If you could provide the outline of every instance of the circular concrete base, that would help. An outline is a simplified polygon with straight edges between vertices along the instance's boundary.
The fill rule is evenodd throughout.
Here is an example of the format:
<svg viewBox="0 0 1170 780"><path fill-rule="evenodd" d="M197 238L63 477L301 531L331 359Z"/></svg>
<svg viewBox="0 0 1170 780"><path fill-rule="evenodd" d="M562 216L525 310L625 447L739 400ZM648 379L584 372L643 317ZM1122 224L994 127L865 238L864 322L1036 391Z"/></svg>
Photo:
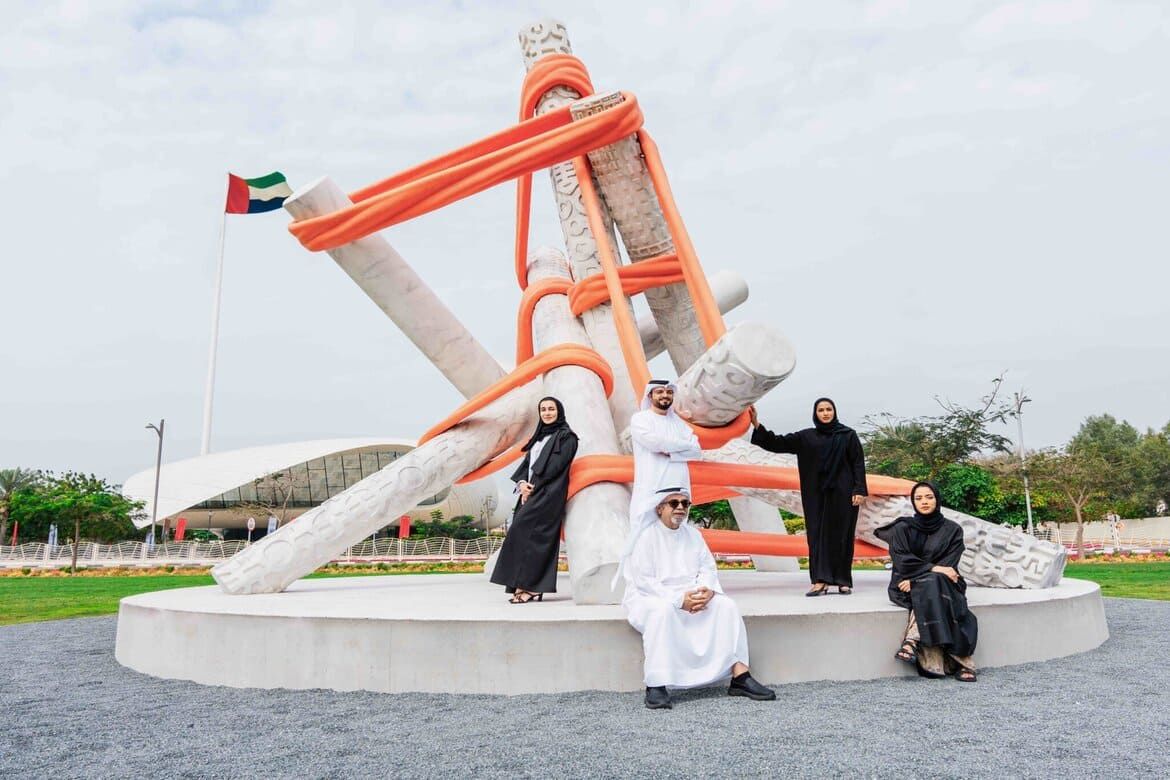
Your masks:
<svg viewBox="0 0 1170 780"><path fill-rule="evenodd" d="M301 580L282 594L229 596L215 586L162 591L122 599L118 621L115 658L126 667L154 676L236 687L510 694L588 690L632 691L642 688L641 638L627 623L621 606L575 606L570 598L568 576L558 578L559 593L546 595L544 603L509 605L501 588L490 584L482 574L363 577ZM726 593L737 601L747 624L753 675L769 684L816 680L869 679L914 674L893 658L906 623L906 611L891 605L886 596L887 572L855 572L855 594L806 598L807 574L724 571L719 575ZM1099 588L1095 583L1068 579L1048 590L969 589L968 599L981 624L976 662L982 668L1050 659L1093 649L1109 638Z"/></svg>

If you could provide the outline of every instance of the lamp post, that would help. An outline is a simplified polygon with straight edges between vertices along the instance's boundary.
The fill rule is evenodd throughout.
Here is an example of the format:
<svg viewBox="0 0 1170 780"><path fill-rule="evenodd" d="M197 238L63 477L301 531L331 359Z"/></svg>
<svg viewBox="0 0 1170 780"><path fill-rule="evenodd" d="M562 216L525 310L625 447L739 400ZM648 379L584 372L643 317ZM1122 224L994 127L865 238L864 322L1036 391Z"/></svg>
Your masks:
<svg viewBox="0 0 1170 780"><path fill-rule="evenodd" d="M165 426L165 417L157 426L152 423L146 425L145 428L154 430L158 437L158 443L156 465L156 471L154 493L154 498L152 506L152 532L157 519L159 486L161 467L161 459ZM162 536L162 541L165 545L167 537L166 519L164 517L164 524Z"/></svg>
<svg viewBox="0 0 1170 780"><path fill-rule="evenodd" d="M1022 417L1022 409L1024 404L1033 400L1025 396L1022 391L1014 393L1014 406L1018 427L1018 450L1023 478L1027 518L1027 533L1034 534L1032 511L1030 499L1030 492L1024 451Z"/></svg>

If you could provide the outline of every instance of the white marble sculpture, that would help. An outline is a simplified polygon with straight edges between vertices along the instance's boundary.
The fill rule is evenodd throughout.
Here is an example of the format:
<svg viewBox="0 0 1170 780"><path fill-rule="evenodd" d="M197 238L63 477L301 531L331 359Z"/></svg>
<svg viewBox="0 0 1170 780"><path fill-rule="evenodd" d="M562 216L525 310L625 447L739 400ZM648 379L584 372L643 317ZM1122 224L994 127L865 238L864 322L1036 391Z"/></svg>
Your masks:
<svg viewBox="0 0 1170 780"><path fill-rule="evenodd" d="M534 425L536 401L543 394L559 397L580 440L578 458L628 452L622 441L637 401L619 338L614 306L633 312L628 296L573 314L566 295L560 292L541 297L532 308L532 345L537 352L567 344L592 349L610 366L613 382L609 396L597 373L577 365L560 365L508 392L372 476L263 539L212 572L223 589L231 593L276 593L427 496L437 493L522 441ZM676 282L645 292L652 318L638 323L638 333L647 358L666 350L678 375L677 410L694 425L708 429L726 427L795 369L795 350L784 336L767 324L746 322L730 328L707 348L687 285ZM633 264L677 251L650 177L639 138L632 135L588 154L604 236L590 230L582 189L572 162L556 164L549 171L568 256L544 247L528 254L528 284L551 280L580 283L602 272L598 240L618 258L618 236ZM505 376L505 372L381 235L371 235L329 250L330 256L421 350L464 397L473 398ZM566 505L565 536L574 599L579 603L616 603L622 595L609 587L628 526L629 490L624 484L602 480L582 488ZM1059 580L1064 564L1064 549L946 509L965 529L969 551L961 563L966 576L976 584L1003 587L1047 587ZM801 513L797 491L742 488L730 504L743 531L785 533L776 506ZM620 106L625 97L615 91L585 97L562 85L548 90L537 102L536 114L568 107L574 122ZM297 221L335 212L352 202L326 177L292 195L284 207ZM563 24L540 21L519 34L523 58L530 69L547 56L572 52ZM795 458L769 453L735 438L705 453L706 460L792 468ZM870 499L862 509L857 535L878 545L872 530L910 509L905 497L886 496ZM736 274L722 273L709 280L718 309L727 312L746 298L746 284ZM758 568L791 568L792 560L756 557Z"/></svg>

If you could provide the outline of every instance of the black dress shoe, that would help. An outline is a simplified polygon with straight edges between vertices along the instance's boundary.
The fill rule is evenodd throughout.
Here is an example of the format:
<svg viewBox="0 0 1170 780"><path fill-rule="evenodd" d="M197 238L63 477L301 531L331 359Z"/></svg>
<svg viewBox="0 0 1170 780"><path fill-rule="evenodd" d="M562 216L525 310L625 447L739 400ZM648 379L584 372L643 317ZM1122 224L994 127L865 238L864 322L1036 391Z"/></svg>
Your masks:
<svg viewBox="0 0 1170 780"><path fill-rule="evenodd" d="M654 687L647 687L645 695L645 706L650 709L668 709L672 708L672 703L668 692L665 686L658 686Z"/></svg>
<svg viewBox="0 0 1170 780"><path fill-rule="evenodd" d="M775 700L776 695L773 690L762 685L753 678L747 672L741 677L732 679L728 691L729 696L744 696L759 701L768 701Z"/></svg>

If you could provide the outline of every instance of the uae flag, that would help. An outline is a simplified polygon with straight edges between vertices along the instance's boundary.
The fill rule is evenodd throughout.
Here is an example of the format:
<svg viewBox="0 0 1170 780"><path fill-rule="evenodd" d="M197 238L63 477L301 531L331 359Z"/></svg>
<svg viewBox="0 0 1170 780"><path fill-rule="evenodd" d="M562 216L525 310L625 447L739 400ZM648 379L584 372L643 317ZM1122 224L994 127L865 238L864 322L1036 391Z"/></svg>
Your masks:
<svg viewBox="0 0 1170 780"><path fill-rule="evenodd" d="M225 212L231 214L249 214L266 212L280 208L286 198L292 194L284 175L278 171L265 176L248 179L229 173L229 184Z"/></svg>

